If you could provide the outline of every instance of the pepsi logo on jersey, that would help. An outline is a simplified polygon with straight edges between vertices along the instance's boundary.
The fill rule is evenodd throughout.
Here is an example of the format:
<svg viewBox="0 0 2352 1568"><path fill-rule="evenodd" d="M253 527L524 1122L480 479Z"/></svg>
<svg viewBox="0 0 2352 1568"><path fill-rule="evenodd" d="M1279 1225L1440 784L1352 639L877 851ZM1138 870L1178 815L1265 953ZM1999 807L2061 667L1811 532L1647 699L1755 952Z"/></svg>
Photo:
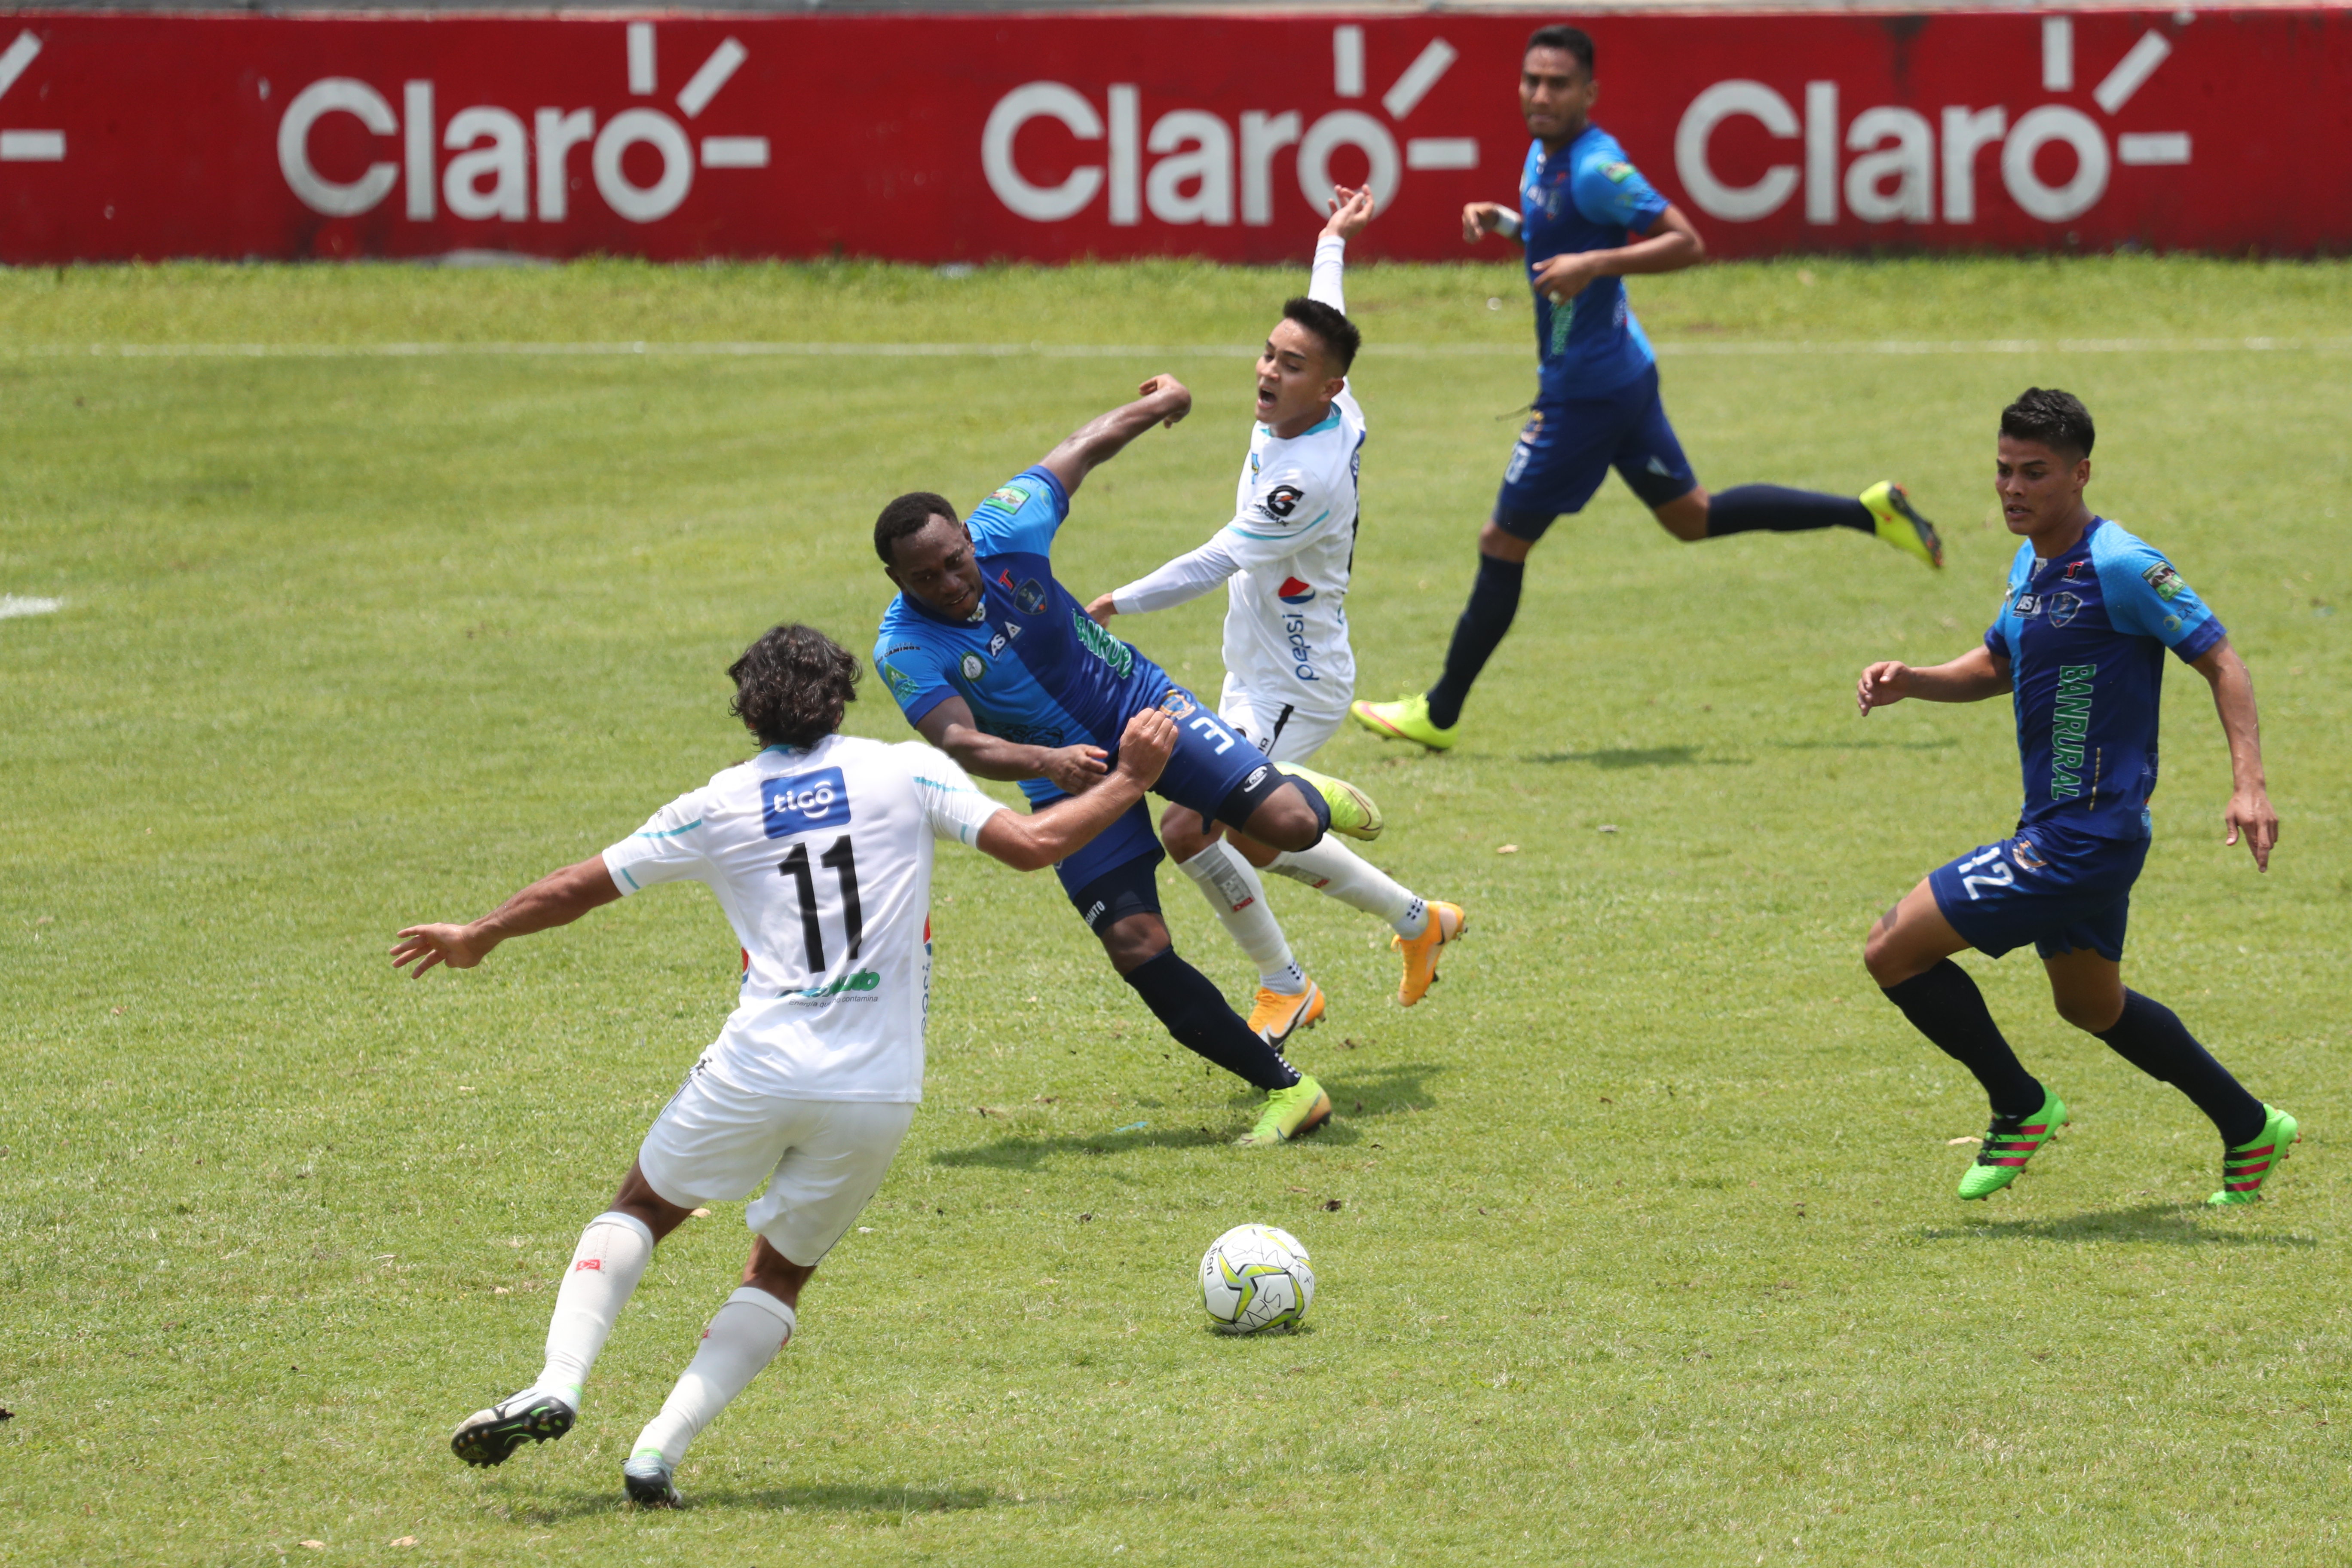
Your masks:
<svg viewBox="0 0 2352 1568"><path fill-rule="evenodd" d="M1315 588L1310 584L1296 577L1286 577L1277 590L1277 596L1284 604L1297 605L1312 602L1317 596Z"/></svg>
<svg viewBox="0 0 2352 1568"><path fill-rule="evenodd" d="M764 833L767 837L777 838L815 829L845 826L851 819L851 806L841 768L830 767L808 773L761 781Z"/></svg>

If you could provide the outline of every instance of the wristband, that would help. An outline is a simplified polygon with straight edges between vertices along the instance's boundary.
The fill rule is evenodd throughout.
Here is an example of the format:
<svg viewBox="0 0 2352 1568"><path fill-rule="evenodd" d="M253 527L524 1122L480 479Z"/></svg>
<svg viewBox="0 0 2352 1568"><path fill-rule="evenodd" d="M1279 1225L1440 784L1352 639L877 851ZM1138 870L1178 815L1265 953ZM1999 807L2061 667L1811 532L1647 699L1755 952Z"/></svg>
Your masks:
<svg viewBox="0 0 2352 1568"><path fill-rule="evenodd" d="M1519 215L1507 211L1497 216L1494 230L1507 239L1517 239L1521 231L1521 220Z"/></svg>

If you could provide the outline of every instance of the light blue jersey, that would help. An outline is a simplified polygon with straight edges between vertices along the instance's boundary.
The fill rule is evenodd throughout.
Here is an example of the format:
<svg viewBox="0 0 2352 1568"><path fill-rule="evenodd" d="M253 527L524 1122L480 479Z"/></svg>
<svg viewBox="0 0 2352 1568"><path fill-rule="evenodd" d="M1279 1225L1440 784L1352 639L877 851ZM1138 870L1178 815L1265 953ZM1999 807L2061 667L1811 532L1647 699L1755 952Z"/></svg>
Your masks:
<svg viewBox="0 0 2352 1568"><path fill-rule="evenodd" d="M1627 159L1616 139L1591 125L1549 157L1539 140L1529 146L1520 185L1521 235L1530 279L1540 264L1557 255L1622 247L1634 236L1648 234L1669 205ZM1632 383L1654 362L1654 353L1632 311L1622 278L1601 276L1564 305L1557 306L1538 292L1535 301L1542 386L1547 393L1591 398Z"/></svg>

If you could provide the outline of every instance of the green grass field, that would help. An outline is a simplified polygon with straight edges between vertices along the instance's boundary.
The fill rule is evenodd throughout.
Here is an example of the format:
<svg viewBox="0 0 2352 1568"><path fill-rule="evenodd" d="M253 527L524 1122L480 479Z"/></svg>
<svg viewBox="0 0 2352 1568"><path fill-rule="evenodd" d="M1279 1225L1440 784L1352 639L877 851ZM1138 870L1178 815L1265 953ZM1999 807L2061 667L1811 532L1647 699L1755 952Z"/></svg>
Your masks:
<svg viewBox="0 0 2352 1568"><path fill-rule="evenodd" d="M0 997L1 1556L28 1563L1041 1562L2320 1563L2351 1555L2348 1022L2352 518L2352 269L2141 260L1727 267L1635 286L1700 476L1838 488L1901 475L1951 541L1940 578L1858 535L1674 544L1616 482L1536 552L1520 621L1442 759L1344 735L1322 762L1378 793L1391 824L1374 858L1475 922L1427 1005L1400 1011L1383 930L1287 882L1272 898L1333 1010L1298 1052L1341 1112L1312 1142L1244 1154L1247 1099L1163 1038L1043 876L942 854L928 1099L886 1189L805 1296L800 1338L688 1457L680 1515L620 1507L617 1466L730 1288L747 1239L731 1205L667 1242L604 1353L578 1431L490 1472L456 1464L448 1427L534 1374L556 1274L734 994L734 943L705 892L669 889L413 984L383 957L396 926L474 914L742 755L721 667L771 622L806 618L863 652L887 590L866 540L879 501L909 487L974 499L1155 370L1185 377L1198 406L1087 482L1057 560L1083 597L1186 549L1225 518L1248 416L1247 353L1297 276L1174 265L941 276L886 268L157 268L0 274L0 594L62 598L60 612L0 620ZM1982 1098L1876 994L1857 956L1868 922L1931 865L2008 831L2019 790L2007 704L1853 714L1852 679L1870 658L1948 658L1980 636L2011 552L1990 507L1996 411L2031 383L2076 390L2102 422L2094 501L2171 552L2254 669L2284 843L2267 878L2218 841L2227 761L2201 680L2172 672L2164 785L2126 971L2307 1130L2271 1202L2212 1215L2218 1142L2191 1105L2055 1021L2030 955L1969 963L2025 1057L2075 1108L2076 1124L2018 1186L1979 1208L1951 1197ZM1435 672L1531 375L1517 286L1502 269L1390 268L1351 279L1372 435L1352 615L1367 696L1416 689ZM1232 1342L1206 1332L1191 1279L1209 1238L1250 1217L1290 1226L1314 1248L1322 1290L1304 1332ZM1041 343L1021 353L91 355L88 345L612 342ZM1214 690L1221 599L1118 626L1181 677ZM1162 881L1179 945L1242 997L1246 969L1172 871ZM1879 340L2042 342L2009 353L1874 353ZM2226 331L2301 341L2266 352L2163 346ZM852 730L906 733L870 677Z"/></svg>

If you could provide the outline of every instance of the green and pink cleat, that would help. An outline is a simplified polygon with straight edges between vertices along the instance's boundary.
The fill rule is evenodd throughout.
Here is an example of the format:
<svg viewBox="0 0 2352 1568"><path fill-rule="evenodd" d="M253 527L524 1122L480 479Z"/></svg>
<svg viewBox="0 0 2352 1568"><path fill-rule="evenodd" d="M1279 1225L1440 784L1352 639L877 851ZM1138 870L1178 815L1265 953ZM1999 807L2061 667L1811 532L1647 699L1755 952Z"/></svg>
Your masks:
<svg viewBox="0 0 2352 1568"><path fill-rule="evenodd" d="M2011 1184L2022 1172L2027 1163L2069 1119L2066 1106L2055 1094L2045 1090L2044 1101L2039 1110L2026 1117L1993 1117L1978 1156L1960 1179L1957 1194L1963 1200L1980 1200Z"/></svg>

